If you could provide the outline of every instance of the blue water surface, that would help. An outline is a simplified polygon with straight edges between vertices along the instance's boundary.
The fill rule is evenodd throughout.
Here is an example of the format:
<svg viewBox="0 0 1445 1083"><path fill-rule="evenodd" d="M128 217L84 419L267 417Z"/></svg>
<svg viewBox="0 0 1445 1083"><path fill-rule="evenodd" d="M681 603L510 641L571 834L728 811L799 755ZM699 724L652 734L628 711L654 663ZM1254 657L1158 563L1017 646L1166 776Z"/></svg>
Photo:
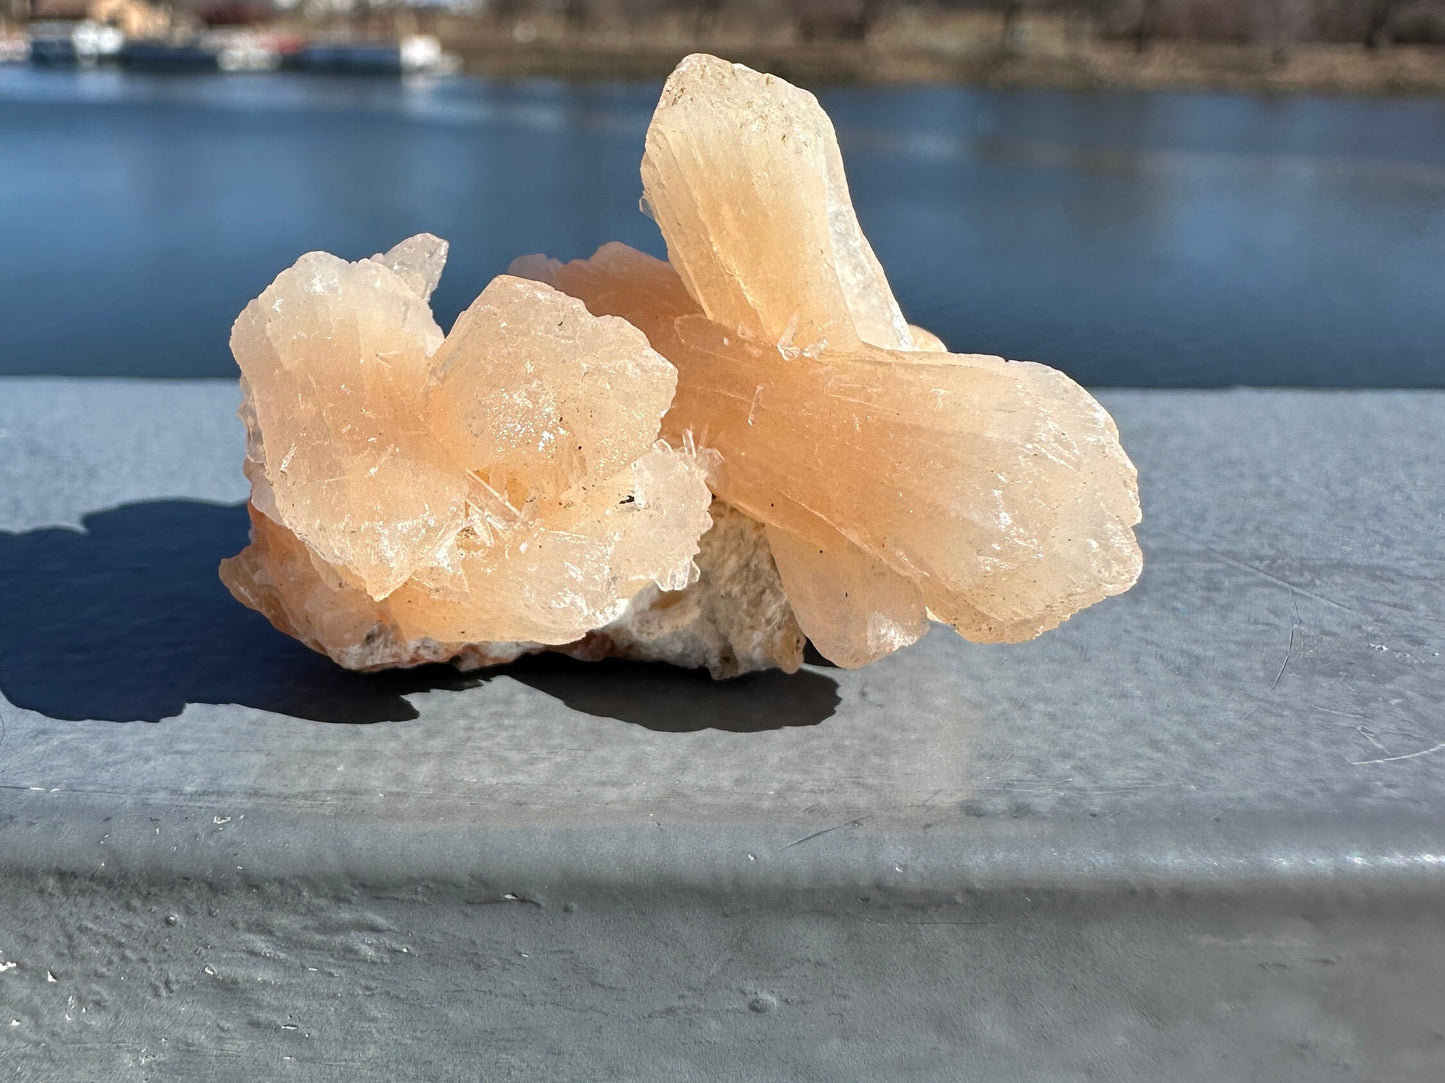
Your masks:
<svg viewBox="0 0 1445 1083"><path fill-rule="evenodd" d="M910 319L936 330L953 349L1048 361L1090 385L1209 386L1236 384L1445 387L1445 101L1184 93L1077 92L918 87L825 89L819 93L838 127L858 213ZM50 71L0 66L0 374L232 376L227 333L238 310L301 252L320 248L358 259L422 229L449 238L453 255L435 302L444 327L514 255L537 251L573 259L614 238L663 255L655 226L637 211L642 136L659 86L531 81L334 79L296 74L147 76L110 71Z"/></svg>

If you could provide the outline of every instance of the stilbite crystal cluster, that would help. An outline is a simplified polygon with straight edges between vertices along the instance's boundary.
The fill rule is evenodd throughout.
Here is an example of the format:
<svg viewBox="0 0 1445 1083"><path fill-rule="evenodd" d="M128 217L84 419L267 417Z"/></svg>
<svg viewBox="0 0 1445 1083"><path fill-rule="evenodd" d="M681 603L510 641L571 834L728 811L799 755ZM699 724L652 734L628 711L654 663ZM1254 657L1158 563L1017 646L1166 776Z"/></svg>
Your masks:
<svg viewBox="0 0 1445 1083"><path fill-rule="evenodd" d="M860 666L919 638L933 618L980 642L1026 640L1137 580L1141 557L1131 529L1140 519L1134 471L1103 408L1063 374L1037 364L949 353L936 337L906 322L852 210L834 130L814 97L782 81L711 57L689 56L668 81L645 141L644 206L663 230L668 262L614 243L573 264L526 256L488 287L444 338L426 303L445 259L445 243L424 235L354 265L318 252L303 257L242 313L231 337L245 389L253 544L221 567L229 588L280 628L353 669L449 660L470 668L552 648L585 658L615 655L708 667L715 676L800 664L803 633L838 665Z"/></svg>
<svg viewBox="0 0 1445 1083"><path fill-rule="evenodd" d="M382 255L352 264L320 252L305 255L244 310L233 330L232 347L242 370L254 541L220 570L231 591L283 629L353 669L458 657L479 644L510 644L497 653L516 655L528 644L568 645L622 617L629 599L647 587L678 592L694 581L699 539L711 524L704 465L690 447L675 449L657 440L659 422L673 395L676 373L631 325L615 317L592 317L579 302L539 283L504 276L492 281L444 339L426 303L446 257L444 241L420 235Z"/></svg>
<svg viewBox="0 0 1445 1083"><path fill-rule="evenodd" d="M842 665L859 666L920 638L932 616L978 642L1030 639L1098 600L1131 587L1142 561L1131 529L1140 519L1135 473L1107 412L1075 382L1043 365L945 352L935 336L907 324L854 215L831 122L813 97L777 79L709 56L687 57L669 80L647 135L642 171L645 202L667 241L668 263L613 243L588 260L564 266L529 256L512 268L585 300L591 312L626 317L680 370L678 392L663 428L670 441L689 435L721 454L713 491L764 524L786 594L804 631L824 655Z"/></svg>

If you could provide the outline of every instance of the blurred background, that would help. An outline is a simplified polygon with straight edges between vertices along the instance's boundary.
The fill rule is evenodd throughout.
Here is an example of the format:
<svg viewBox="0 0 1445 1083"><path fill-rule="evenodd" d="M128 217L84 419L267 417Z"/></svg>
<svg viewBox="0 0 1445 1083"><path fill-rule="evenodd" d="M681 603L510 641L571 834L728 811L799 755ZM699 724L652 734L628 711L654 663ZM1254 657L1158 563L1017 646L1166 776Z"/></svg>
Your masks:
<svg viewBox="0 0 1445 1083"><path fill-rule="evenodd" d="M453 255L435 302L443 327L516 255L535 251L575 259L616 238L662 256L657 230L637 210L642 137L664 76L684 53L701 49L775 72L817 92L837 126L859 215L908 315L958 350L1048 361L1090 386L1445 386L1445 2L1406 0L1086 0L910 3L906 0L188 0L0 0L0 374L231 377L228 327L242 306L303 251L322 248L355 260L423 229L450 239Z"/></svg>

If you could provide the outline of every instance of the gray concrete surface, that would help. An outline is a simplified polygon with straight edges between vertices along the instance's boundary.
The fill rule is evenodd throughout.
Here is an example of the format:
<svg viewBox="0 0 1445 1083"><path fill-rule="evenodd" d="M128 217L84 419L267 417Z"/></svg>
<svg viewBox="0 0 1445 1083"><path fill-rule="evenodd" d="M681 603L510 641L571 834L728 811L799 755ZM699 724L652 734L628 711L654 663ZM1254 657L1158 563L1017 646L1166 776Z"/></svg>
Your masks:
<svg viewBox="0 0 1445 1083"><path fill-rule="evenodd" d="M483 1079L1438 1080L1445 1077L1445 546L1445 394L1293 391L1104 393L1142 475L1146 569L1139 587L1025 646L974 647L939 629L918 646L857 673L821 667L721 684L660 668L537 660L476 677L435 670L365 677L340 673L229 600L213 568L245 539L236 390L223 384L0 379L0 1072L22 1079Z"/></svg>

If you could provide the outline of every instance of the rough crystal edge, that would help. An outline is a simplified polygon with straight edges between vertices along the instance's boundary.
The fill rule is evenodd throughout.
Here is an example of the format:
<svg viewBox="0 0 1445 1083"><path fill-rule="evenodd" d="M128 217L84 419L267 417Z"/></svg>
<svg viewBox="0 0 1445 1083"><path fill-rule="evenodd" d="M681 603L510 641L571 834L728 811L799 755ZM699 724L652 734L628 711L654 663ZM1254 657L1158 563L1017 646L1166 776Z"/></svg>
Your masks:
<svg viewBox="0 0 1445 1083"><path fill-rule="evenodd" d="M277 629L350 670L364 673L447 662L465 671L507 664L525 655L553 651L585 662L611 658L642 662L663 662L682 668L707 669L715 680L775 668L794 673L802 664L805 639L786 597L761 523L718 500L709 509L714 526L702 536L698 556L699 579L682 590L664 591L652 583L630 598L612 621L567 644L546 644L532 641L442 642L426 637L403 643L385 622L377 622L362 641L345 647L327 647L309 629L296 625L280 602L278 583L243 572L245 552L224 562L242 574L222 576L237 600L266 616Z"/></svg>

